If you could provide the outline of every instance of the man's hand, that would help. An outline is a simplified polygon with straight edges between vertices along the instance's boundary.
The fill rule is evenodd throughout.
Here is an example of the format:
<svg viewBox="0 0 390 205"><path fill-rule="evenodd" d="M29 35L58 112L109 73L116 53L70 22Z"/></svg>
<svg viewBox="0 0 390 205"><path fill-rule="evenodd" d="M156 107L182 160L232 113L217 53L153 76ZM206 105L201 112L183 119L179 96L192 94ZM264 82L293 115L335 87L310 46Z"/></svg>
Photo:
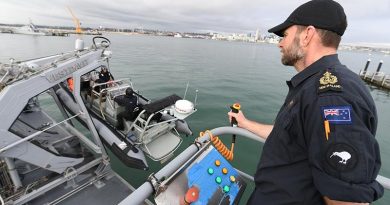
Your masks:
<svg viewBox="0 0 390 205"><path fill-rule="evenodd" d="M230 111L228 114L230 122L231 122L232 117L236 117L235 118L237 122L237 126L247 130L255 134L264 139L266 139L269 135L271 132L273 128L273 125L269 125L258 123L254 121L248 120L244 115L242 111L241 110L237 113L234 113Z"/></svg>
<svg viewBox="0 0 390 205"><path fill-rule="evenodd" d="M326 205L369 205L369 203L362 203L348 202L338 201L332 200L325 196L324 199L326 203Z"/></svg>
<svg viewBox="0 0 390 205"><path fill-rule="evenodd" d="M242 128L247 129L245 126L245 123L247 120L242 111L240 109L238 113L233 113L232 111L228 112L229 117L229 121L231 122L233 117L235 118L237 122L237 126Z"/></svg>

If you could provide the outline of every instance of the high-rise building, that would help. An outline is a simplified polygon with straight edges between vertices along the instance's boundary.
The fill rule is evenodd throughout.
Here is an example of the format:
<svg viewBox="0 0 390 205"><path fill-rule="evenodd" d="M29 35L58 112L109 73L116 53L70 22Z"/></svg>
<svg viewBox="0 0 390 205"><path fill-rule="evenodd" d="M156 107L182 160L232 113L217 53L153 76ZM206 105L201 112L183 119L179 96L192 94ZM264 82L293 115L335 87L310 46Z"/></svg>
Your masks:
<svg viewBox="0 0 390 205"><path fill-rule="evenodd" d="M255 38L255 42L259 41L260 39L261 41L261 37L259 29L257 29L256 32Z"/></svg>

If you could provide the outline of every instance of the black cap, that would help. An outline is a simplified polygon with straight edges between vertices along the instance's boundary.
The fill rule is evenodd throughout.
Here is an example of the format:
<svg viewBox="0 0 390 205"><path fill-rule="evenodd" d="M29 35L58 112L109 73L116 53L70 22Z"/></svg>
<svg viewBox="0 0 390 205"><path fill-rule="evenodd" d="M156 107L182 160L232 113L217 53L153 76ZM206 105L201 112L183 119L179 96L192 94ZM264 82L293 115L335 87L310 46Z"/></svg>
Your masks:
<svg viewBox="0 0 390 205"><path fill-rule="evenodd" d="M284 22L268 30L268 32L273 33L277 35L282 37L284 31L288 28L293 25L302 25L307 26L311 25L317 28L332 31L336 33L341 36L343 35L346 29L347 25L347 20L344 11L343 7L338 3L334 1L330 0L312 0L296 8Z"/></svg>

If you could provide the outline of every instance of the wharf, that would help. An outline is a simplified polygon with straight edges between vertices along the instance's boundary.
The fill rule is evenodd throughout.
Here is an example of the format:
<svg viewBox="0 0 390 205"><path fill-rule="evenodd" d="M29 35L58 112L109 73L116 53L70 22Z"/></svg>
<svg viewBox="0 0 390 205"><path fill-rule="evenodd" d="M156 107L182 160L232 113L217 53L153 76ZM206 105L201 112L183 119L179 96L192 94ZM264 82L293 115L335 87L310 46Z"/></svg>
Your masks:
<svg viewBox="0 0 390 205"><path fill-rule="evenodd" d="M50 31L46 31L45 34L47 36L68 36L70 35L69 32L67 32L56 30L48 30Z"/></svg>
<svg viewBox="0 0 390 205"><path fill-rule="evenodd" d="M39 31L45 34L43 35L46 36L69 36L73 34L79 34L72 30L56 29L40 29ZM85 35L98 35L98 36L102 35L102 33L101 31L93 30L87 30L80 34ZM8 33L12 34L16 32L13 31L14 27L0 27L0 33Z"/></svg>
<svg viewBox="0 0 390 205"><path fill-rule="evenodd" d="M368 59L366 65L364 69L359 72L359 77L360 75L361 79L370 84L372 84L378 86L378 87L390 90L390 74L387 74L383 72L380 72L381 66L382 68L383 61L380 61L376 71L374 72L372 72L368 71L368 67L370 63L370 61L372 60Z"/></svg>

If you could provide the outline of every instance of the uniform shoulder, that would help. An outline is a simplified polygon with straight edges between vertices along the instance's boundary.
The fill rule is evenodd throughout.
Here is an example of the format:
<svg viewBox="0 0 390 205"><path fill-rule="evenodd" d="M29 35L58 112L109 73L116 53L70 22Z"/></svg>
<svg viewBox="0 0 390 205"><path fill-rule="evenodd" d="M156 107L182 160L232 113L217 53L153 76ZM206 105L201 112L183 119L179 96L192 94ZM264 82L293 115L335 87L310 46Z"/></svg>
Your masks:
<svg viewBox="0 0 390 205"><path fill-rule="evenodd" d="M328 68L330 69L326 69L317 77L318 79L318 94L333 92L342 92L343 90L343 86L340 81L340 74L336 69Z"/></svg>
<svg viewBox="0 0 390 205"><path fill-rule="evenodd" d="M369 107L373 107L374 102L368 89L364 82L360 78L358 75L344 66L340 67L332 68L324 70L318 77L317 84L318 85L317 90L317 94L320 96L332 96L337 95L342 96L349 101L355 101L361 104Z"/></svg>

